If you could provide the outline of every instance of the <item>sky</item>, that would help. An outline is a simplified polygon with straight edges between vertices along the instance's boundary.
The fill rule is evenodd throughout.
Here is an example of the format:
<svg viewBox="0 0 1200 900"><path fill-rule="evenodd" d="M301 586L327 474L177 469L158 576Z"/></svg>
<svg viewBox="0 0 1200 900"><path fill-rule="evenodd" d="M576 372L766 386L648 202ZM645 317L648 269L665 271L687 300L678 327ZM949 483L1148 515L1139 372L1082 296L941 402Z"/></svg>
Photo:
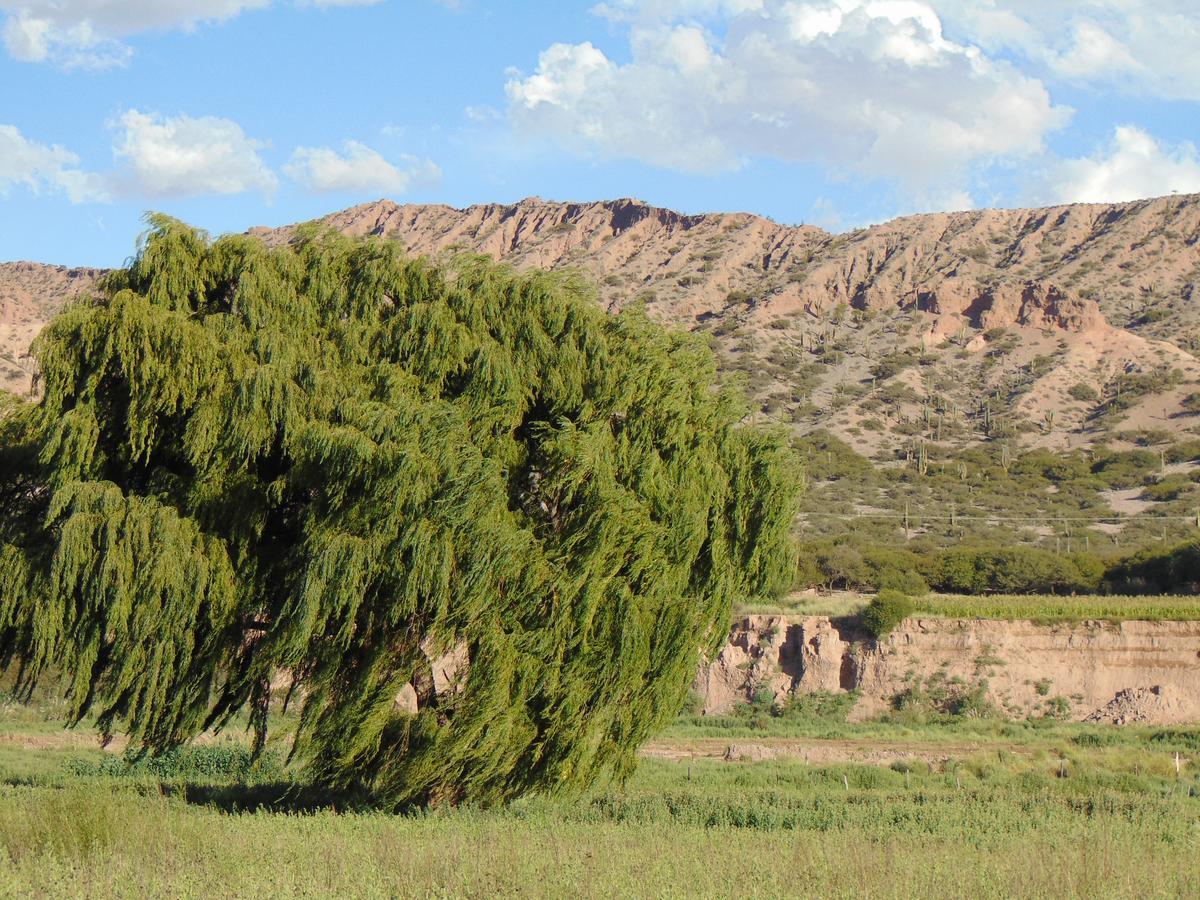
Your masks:
<svg viewBox="0 0 1200 900"><path fill-rule="evenodd" d="M163 211L216 234L300 221L374 199L462 206L528 197L581 201L633 197L686 212L743 211L839 231L918 212L1126 200L1200 190L1200 3L1194 0L626 0L533 3L456 0L0 0L0 259L116 266L132 254L145 211Z"/></svg>

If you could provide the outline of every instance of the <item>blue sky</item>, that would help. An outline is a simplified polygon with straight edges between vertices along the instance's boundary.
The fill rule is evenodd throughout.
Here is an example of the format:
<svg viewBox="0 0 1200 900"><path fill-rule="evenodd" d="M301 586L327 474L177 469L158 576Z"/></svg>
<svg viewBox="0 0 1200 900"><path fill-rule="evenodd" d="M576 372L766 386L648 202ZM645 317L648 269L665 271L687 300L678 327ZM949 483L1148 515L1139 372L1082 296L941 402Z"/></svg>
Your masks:
<svg viewBox="0 0 1200 900"><path fill-rule="evenodd" d="M1125 199L1200 190L1200 11L1193 0L628 0L544 3L424 0L0 0L0 258L110 266L129 256L145 210L163 210L216 233L297 221L377 198L461 205L531 196L577 201L632 196L687 212L742 210L837 230L920 211Z"/></svg>

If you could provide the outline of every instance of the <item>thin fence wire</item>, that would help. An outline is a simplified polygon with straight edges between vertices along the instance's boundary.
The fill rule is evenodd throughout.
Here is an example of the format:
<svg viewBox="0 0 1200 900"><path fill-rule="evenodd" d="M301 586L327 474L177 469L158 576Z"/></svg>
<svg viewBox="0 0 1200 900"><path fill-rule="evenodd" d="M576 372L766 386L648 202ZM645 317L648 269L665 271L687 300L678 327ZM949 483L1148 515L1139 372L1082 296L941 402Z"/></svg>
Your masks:
<svg viewBox="0 0 1200 900"><path fill-rule="evenodd" d="M945 521L953 523L972 521L991 523L1013 523L1050 524L1071 522L1076 523L1104 524L1157 523L1180 521L1200 524L1196 515L1126 516L1091 517L1069 516L1011 516L956 514L929 514L913 511L906 515L902 513L844 513L808 511L799 514L799 518L825 518L843 520L879 519L903 521L907 518L912 521Z"/></svg>

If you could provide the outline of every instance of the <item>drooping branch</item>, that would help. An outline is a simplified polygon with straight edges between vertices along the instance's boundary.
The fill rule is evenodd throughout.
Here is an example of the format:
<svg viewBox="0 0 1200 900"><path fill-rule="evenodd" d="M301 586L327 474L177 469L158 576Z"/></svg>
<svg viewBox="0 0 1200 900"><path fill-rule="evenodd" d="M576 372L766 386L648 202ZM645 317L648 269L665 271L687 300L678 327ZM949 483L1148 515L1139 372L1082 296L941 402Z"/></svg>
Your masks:
<svg viewBox="0 0 1200 900"><path fill-rule="evenodd" d="M639 743L677 711L700 649L723 631L732 598L771 590L791 567L788 535L797 479L782 437L737 425L743 409L731 392L717 389L713 357L698 339L666 331L635 310L608 317L574 275L520 274L473 256L433 265L403 258L394 245L307 229L291 247L272 250L245 236L217 240L156 215L131 267L109 277L94 302L74 306L48 327L36 346L45 389L41 401L0 410L0 651L31 679L53 667L67 673L75 717L95 715L105 731L120 728L150 752L163 751L245 710L264 740L273 678L291 672L288 694L304 699L295 752L328 784L364 783L386 804L451 800L500 801L530 790L581 788L606 770L626 773ZM448 676L437 667L446 654L471 657ZM416 711L395 702L406 683L416 694Z"/></svg>

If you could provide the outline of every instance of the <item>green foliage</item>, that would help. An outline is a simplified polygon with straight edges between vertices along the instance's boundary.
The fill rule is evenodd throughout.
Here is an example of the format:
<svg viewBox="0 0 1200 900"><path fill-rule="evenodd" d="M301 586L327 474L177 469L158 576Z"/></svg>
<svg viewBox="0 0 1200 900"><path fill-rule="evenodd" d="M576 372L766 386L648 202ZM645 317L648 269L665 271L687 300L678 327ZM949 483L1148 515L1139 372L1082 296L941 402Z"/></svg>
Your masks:
<svg viewBox="0 0 1200 900"><path fill-rule="evenodd" d="M266 751L256 756L249 747L239 743L226 742L218 744L173 749L157 756L138 756L107 754L95 760L83 758L71 761L69 768L72 774L81 777L101 776L106 777L143 777L170 780L190 779L235 780L241 781L278 779L283 773L282 759L273 751Z"/></svg>
<svg viewBox="0 0 1200 900"><path fill-rule="evenodd" d="M858 693L854 691L831 692L820 691L808 693L798 693L791 695L779 711L779 717L785 720L806 723L819 723L840 724L846 722L858 699Z"/></svg>
<svg viewBox="0 0 1200 900"><path fill-rule="evenodd" d="M304 230L290 248L274 250L239 235L215 241L167 217L155 216L132 264L108 278L99 299L68 309L36 341L45 396L0 418L0 652L19 663L25 689L51 666L68 673L73 721L94 713L104 733L126 729L136 745L158 756L246 709L262 747L272 680L283 669L295 677L287 697L302 702L294 749L325 786L363 786L384 804L502 801L528 791L583 788L605 772L629 773L639 744L680 709L699 654L723 641L731 599L782 590L795 570L788 535L798 477L779 435L737 426L744 408L731 392L715 390L715 361L700 339L662 330L635 309L610 318L589 302L586 287L566 275L519 274L476 257L459 258L442 267L403 258L393 244ZM416 691L416 714L393 702L407 683ZM449 653L466 665L438 664Z"/></svg>
<svg viewBox="0 0 1200 900"><path fill-rule="evenodd" d="M1072 398L1080 402L1095 403L1100 399L1100 395L1092 386L1084 382L1079 382L1068 388L1068 395Z"/></svg>
<svg viewBox="0 0 1200 900"><path fill-rule="evenodd" d="M1112 489L1125 489L1140 486L1152 480L1160 470L1161 460L1159 454L1146 450L1136 450L1125 452L1097 452L1097 460L1093 467L1093 473Z"/></svg>
<svg viewBox="0 0 1200 900"><path fill-rule="evenodd" d="M873 599L862 613L861 620L865 628L877 639L883 638L903 621L915 612L916 606L909 597L894 590L883 590Z"/></svg>
<svg viewBox="0 0 1200 900"><path fill-rule="evenodd" d="M1100 620L1115 622L1135 620L1148 621L1188 621L1200 619L1200 601L1195 597L1154 596L1149 598L1109 595L1080 595L1067 597L1039 595L1003 595L975 596L930 594L916 600L918 611L925 615L948 618L975 618L1009 620L1027 620L1043 624Z"/></svg>
<svg viewBox="0 0 1200 900"><path fill-rule="evenodd" d="M802 542L799 549L800 562L795 583L796 588L822 587L845 590L874 591L889 589L916 595L927 592L928 588L920 572L921 558L916 554L904 549L884 546L872 541L849 535L830 540Z"/></svg>
<svg viewBox="0 0 1200 900"><path fill-rule="evenodd" d="M1190 541L1166 550L1147 549L1120 561L1107 571L1106 580L1113 590L1137 594L1159 594L1166 593L1189 594L1200 594L1200 542Z"/></svg>
<svg viewBox="0 0 1200 900"><path fill-rule="evenodd" d="M886 354L875 364L871 371L872 376L881 380L890 379L905 369L914 365L918 362L919 356L915 351L907 350L897 350Z"/></svg>
<svg viewBox="0 0 1200 900"><path fill-rule="evenodd" d="M911 684L892 698L893 713L891 720L914 725L921 724L947 717L956 718L976 718L997 716L997 710L986 700L987 688L986 683L979 681L969 683L959 679L948 678L939 670L923 680Z"/></svg>
<svg viewBox="0 0 1200 900"><path fill-rule="evenodd" d="M1086 554L1060 556L1048 551L1027 547L963 547L942 551L927 562L926 574L929 584L936 590L952 593L969 594L999 593L1018 594L1095 592L1099 587L1103 570L1099 562Z"/></svg>

